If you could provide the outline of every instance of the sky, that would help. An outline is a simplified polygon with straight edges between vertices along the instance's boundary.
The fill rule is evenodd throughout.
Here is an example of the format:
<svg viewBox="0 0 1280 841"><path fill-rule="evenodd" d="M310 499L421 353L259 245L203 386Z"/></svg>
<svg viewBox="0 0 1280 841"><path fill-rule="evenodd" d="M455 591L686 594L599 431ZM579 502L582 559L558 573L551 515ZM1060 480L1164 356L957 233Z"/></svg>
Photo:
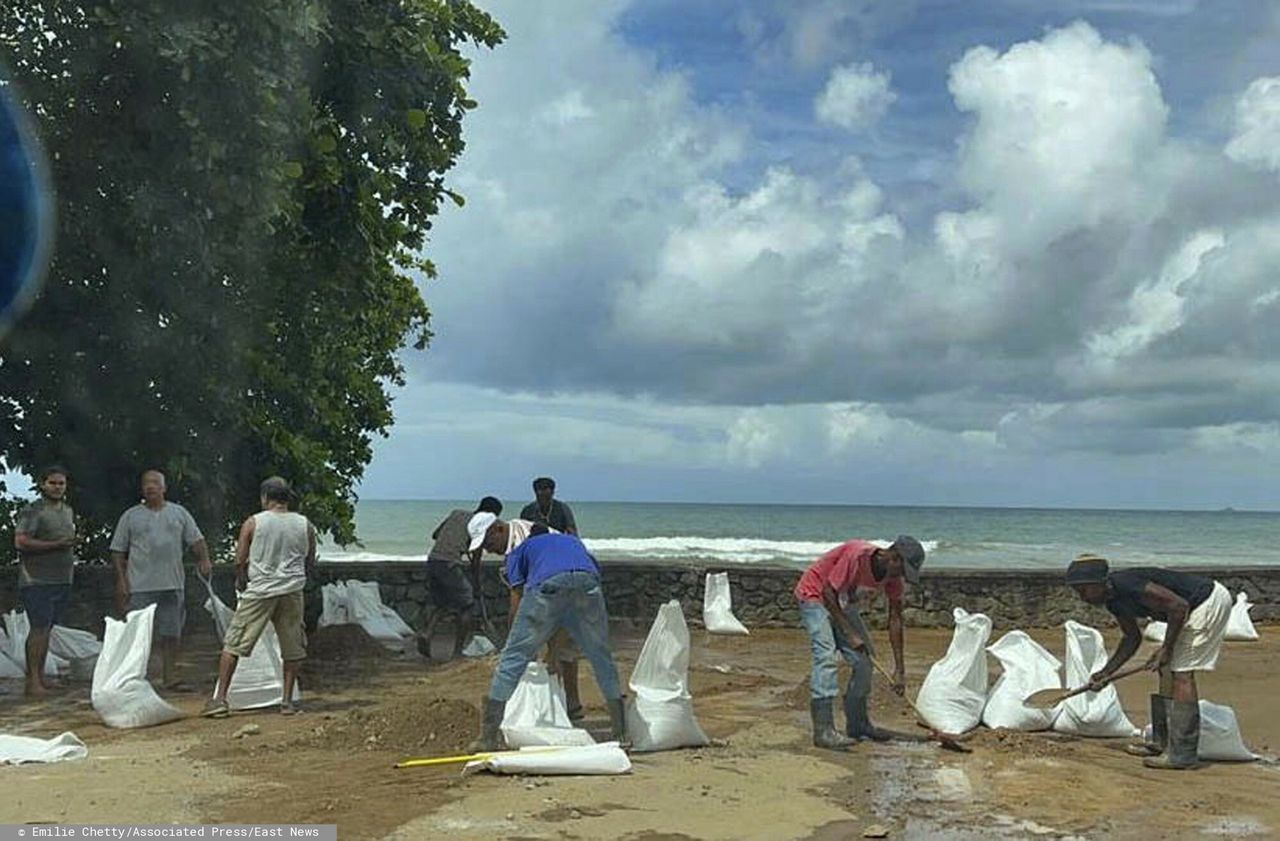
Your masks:
<svg viewBox="0 0 1280 841"><path fill-rule="evenodd" d="M407 354L408 383L396 394L396 425L376 449L360 491L363 498L524 498L534 475L554 475L563 499L1172 508L1276 508L1280 451L1280 4L1229 0L1023 0L810 0L561 0L553 4L480 1L509 34L497 50L474 50L470 89L479 106L465 121L466 150L450 180L467 202L440 215L426 249L440 276L422 284L436 335L428 352Z"/></svg>

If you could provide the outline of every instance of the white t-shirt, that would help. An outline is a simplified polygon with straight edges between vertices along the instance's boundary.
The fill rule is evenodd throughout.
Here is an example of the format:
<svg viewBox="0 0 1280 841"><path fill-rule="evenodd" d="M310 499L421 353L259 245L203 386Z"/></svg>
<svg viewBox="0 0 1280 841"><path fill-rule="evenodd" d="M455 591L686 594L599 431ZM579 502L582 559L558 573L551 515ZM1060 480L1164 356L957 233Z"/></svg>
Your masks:
<svg viewBox="0 0 1280 841"><path fill-rule="evenodd" d="M260 598L268 598L300 591L306 584L306 561L310 545L309 538L313 528L305 516L289 511L262 511L254 516L254 532L249 550L248 585L243 595Z"/></svg>
<svg viewBox="0 0 1280 841"><path fill-rule="evenodd" d="M183 589L185 584L183 560L185 550L203 538L191 514L180 504L166 501L159 509L152 509L141 503L126 510L120 517L110 545L110 551L128 554L127 577L131 592L148 592Z"/></svg>

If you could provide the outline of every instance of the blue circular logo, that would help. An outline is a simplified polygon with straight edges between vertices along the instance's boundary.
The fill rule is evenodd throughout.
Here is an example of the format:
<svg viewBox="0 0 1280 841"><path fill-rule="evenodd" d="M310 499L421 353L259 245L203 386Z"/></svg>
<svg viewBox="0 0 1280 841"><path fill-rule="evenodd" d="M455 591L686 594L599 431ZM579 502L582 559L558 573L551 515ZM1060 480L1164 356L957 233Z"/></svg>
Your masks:
<svg viewBox="0 0 1280 841"><path fill-rule="evenodd" d="M52 201L43 156L35 136L17 101L13 87L0 76L0 336L34 296L43 278L52 234Z"/></svg>

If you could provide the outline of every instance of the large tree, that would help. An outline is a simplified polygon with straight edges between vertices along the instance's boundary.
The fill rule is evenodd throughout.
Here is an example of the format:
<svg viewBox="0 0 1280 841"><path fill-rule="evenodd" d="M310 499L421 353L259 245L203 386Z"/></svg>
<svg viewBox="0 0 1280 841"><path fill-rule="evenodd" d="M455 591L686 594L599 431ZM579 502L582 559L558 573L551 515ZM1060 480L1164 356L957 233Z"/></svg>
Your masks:
<svg viewBox="0 0 1280 841"><path fill-rule="evenodd" d="M29 472L48 462L62 462L72 473L75 504L98 536L135 497L138 472L153 465L167 471L172 496L186 502L214 537L256 507L256 484L271 472L293 479L309 515L340 542L353 540L354 488L371 456L371 439L392 425L390 389L403 381L399 352L408 344L422 350L429 339L429 312L413 280L435 272L423 255L432 219L444 200L462 201L443 181L462 151L462 118L469 108L467 42L493 47L504 35L493 19L463 0L113 0L80 6L49 0L9 0L0 11L0 50L48 153L59 213L53 262L44 290L26 317L0 344L0 459Z"/></svg>

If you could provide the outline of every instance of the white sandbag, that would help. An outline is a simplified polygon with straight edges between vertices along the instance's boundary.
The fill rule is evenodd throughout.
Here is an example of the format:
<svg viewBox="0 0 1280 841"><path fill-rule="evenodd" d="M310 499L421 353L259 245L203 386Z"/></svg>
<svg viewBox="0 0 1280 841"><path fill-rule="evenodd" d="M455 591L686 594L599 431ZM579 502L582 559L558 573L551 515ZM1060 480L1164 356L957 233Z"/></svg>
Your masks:
<svg viewBox="0 0 1280 841"><path fill-rule="evenodd" d="M21 676L25 676L26 658L26 643L30 628L29 620L25 612L15 610L3 615L7 633L0 642L4 647L3 653L21 669ZM51 678L70 669L70 663L50 650L47 655L44 666L44 674Z"/></svg>
<svg viewBox="0 0 1280 841"><path fill-rule="evenodd" d="M403 652L416 634L395 611L382 602L378 582L346 581L346 609L350 622L361 625L374 639L390 650Z"/></svg>
<svg viewBox="0 0 1280 841"><path fill-rule="evenodd" d="M25 678L25 668L24 664L14 662L5 650L2 650L5 642L3 630L0 630L0 679L21 679Z"/></svg>
<svg viewBox="0 0 1280 841"><path fill-rule="evenodd" d="M1051 728L1058 709L1043 710L1023 704L1026 697L1043 690L1062 688L1061 662L1023 631L1015 630L1006 634L986 649L1000 661L1003 671L989 694L981 721L989 727L1028 731L1045 730Z"/></svg>
<svg viewBox="0 0 1280 841"><path fill-rule="evenodd" d="M732 613L730 588L728 572L720 573L707 573L705 581L703 619L706 630L711 633L745 635L749 634L748 630Z"/></svg>
<svg viewBox="0 0 1280 841"><path fill-rule="evenodd" d="M560 775L615 775L628 773L632 767L629 758L616 741L586 746L555 748L535 748L512 752L497 753L485 759L470 761L464 768L464 774L485 770L501 774Z"/></svg>
<svg viewBox="0 0 1280 841"><path fill-rule="evenodd" d="M959 734L972 729L980 723L987 699L988 675L985 648L990 636L992 621L982 613L972 614L958 607L953 610L955 630L947 653L931 667L917 695L916 707L928 724L942 733Z"/></svg>
<svg viewBox="0 0 1280 841"><path fill-rule="evenodd" d="M1166 623L1154 620L1147 623L1143 631L1143 636L1146 640L1159 643L1163 643L1166 635L1167 627Z"/></svg>
<svg viewBox="0 0 1280 841"><path fill-rule="evenodd" d="M527 667L505 708L501 729L508 746L514 749L530 746L573 745L594 745L594 740L586 730L574 727L568 715L563 685L558 676L550 674L544 664L532 661Z"/></svg>
<svg viewBox="0 0 1280 841"><path fill-rule="evenodd" d="M123 622L107 616L103 648L95 667L91 695L92 705L108 726L120 728L145 727L181 718L182 713L159 697L146 678L156 606L150 605L145 608L130 612Z"/></svg>
<svg viewBox="0 0 1280 841"><path fill-rule="evenodd" d="M318 628L353 623L348 611L348 602L346 582L335 582L322 585L322 612L317 624Z"/></svg>
<svg viewBox="0 0 1280 841"><path fill-rule="evenodd" d="M690 643L688 628L678 601L672 600L661 607L634 667L630 681L632 695L627 702L626 727L635 751L657 751L708 744L708 738L697 722L687 684Z"/></svg>
<svg viewBox="0 0 1280 841"><path fill-rule="evenodd" d="M240 710L262 708L280 704L283 694L283 662L278 637L273 626L268 623L250 655L239 659L227 695L227 701L231 710ZM208 595L203 605L213 618L219 640L223 641L235 613L214 592L206 580ZM302 699L300 689L296 680L291 697L296 703ZM216 696L221 684L217 682L213 691Z"/></svg>
<svg viewBox="0 0 1280 841"><path fill-rule="evenodd" d="M463 648L461 652L464 657L474 658L487 656L497 651L497 648L487 636L480 634L475 634Z"/></svg>
<svg viewBox="0 0 1280 841"><path fill-rule="evenodd" d="M1198 746L1198 755L1200 759L1215 761L1254 761L1260 757L1250 751L1244 743L1234 711L1231 707L1217 704L1201 699L1199 703L1201 718ZM1144 728L1144 738L1148 740L1152 739L1151 726Z"/></svg>
<svg viewBox="0 0 1280 841"><path fill-rule="evenodd" d="M50 631L49 652L67 660L72 677L78 680L91 680L102 645L95 635L88 631L55 625Z"/></svg>
<svg viewBox="0 0 1280 841"><path fill-rule="evenodd" d="M1198 745L1198 754L1203 759L1217 761L1252 761L1259 758L1244 743L1235 712L1230 706L1216 704L1202 699L1199 702L1201 717L1201 727Z"/></svg>
<svg viewBox="0 0 1280 841"><path fill-rule="evenodd" d="M31 763L48 763L84 759L88 754L87 748L82 741L71 732L64 732L60 736L47 740L16 735L0 734L0 765L17 765Z"/></svg>
<svg viewBox="0 0 1280 841"><path fill-rule="evenodd" d="M1130 737L1138 732L1123 710L1115 685L1108 685L1098 692L1085 692L1063 701L1053 727L1056 731L1084 736L1105 737ZM1108 657L1101 632L1069 619L1064 625L1066 634L1066 686L1073 688L1087 684L1092 675L1106 664Z"/></svg>
<svg viewBox="0 0 1280 841"><path fill-rule="evenodd" d="M1259 639L1259 635L1250 618L1249 612L1253 605L1248 600L1248 596L1244 591L1240 591L1237 595L1229 616L1224 638L1229 641L1255 641Z"/></svg>

